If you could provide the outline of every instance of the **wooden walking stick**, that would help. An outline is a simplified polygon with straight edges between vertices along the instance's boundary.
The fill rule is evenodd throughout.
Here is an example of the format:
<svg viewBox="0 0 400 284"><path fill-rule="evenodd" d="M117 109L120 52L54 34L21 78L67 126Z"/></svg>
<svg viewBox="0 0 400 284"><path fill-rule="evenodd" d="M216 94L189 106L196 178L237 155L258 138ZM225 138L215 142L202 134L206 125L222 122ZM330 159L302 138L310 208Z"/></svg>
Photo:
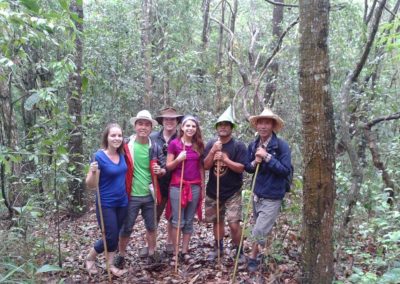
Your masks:
<svg viewBox="0 0 400 284"><path fill-rule="evenodd" d="M183 178L185 161L184 159L182 162L181 174L180 185L179 193L178 216L178 222L176 239L175 256L175 273L179 272L178 271L178 262L179 244L180 234L181 214L181 208L182 196ZM183 143L183 151L185 151L185 143Z"/></svg>
<svg viewBox="0 0 400 284"><path fill-rule="evenodd" d="M220 260L221 256L220 249L220 230L219 226L220 222L220 209L219 200L220 200L219 196L220 192L220 162L218 159L216 165L217 166L216 187L216 192L217 212L217 261L219 268L220 266Z"/></svg>
<svg viewBox="0 0 400 284"><path fill-rule="evenodd" d="M246 224L248 221L250 207L253 199L253 193L255 185L255 183L258 173L260 164L257 164L254 176L252 182L250 197L247 204L246 209L246 214L243 227L241 234L240 242L238 248L236 257L235 261L234 270L232 278L232 284L235 283L236 274L237 270L239 257L243 242L245 229Z"/></svg>
<svg viewBox="0 0 400 284"><path fill-rule="evenodd" d="M159 187L158 182L158 177L155 173L154 176L152 174L154 198L154 222L156 230L155 231L155 250L157 246L157 229L158 225L157 218L157 206L159 201L158 196L159 191L158 190ZM154 165L157 165L157 160L151 160L152 167L153 169ZM160 169L161 171L161 168Z"/></svg>
<svg viewBox="0 0 400 284"><path fill-rule="evenodd" d="M96 181L97 201L98 206L100 221L100 225L102 233L102 237L106 261L106 267L108 275L109 281L111 284L112 282L112 278L111 274L109 261L108 256L108 252L106 238L106 234L105 230L103 214L102 209L100 193L99 186L99 182L100 170L97 170L96 175Z"/></svg>

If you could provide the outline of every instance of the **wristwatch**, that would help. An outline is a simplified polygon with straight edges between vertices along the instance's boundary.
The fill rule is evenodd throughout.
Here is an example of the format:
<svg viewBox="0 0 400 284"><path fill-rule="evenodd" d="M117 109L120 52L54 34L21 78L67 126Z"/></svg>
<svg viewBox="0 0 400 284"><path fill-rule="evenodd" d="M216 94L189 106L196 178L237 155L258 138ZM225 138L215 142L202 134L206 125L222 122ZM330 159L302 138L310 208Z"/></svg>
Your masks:
<svg viewBox="0 0 400 284"><path fill-rule="evenodd" d="M267 154L264 159L265 162L267 163L271 160L272 156L271 154L267 153Z"/></svg>

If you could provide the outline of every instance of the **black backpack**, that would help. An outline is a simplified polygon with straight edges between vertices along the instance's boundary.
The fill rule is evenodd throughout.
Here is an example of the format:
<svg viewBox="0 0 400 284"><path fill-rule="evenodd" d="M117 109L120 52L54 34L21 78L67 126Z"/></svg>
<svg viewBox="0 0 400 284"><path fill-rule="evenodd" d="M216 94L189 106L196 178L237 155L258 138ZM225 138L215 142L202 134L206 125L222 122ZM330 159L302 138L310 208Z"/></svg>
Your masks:
<svg viewBox="0 0 400 284"><path fill-rule="evenodd" d="M290 167L290 171L289 175L285 177L285 190L286 192L290 192L292 187L293 182L293 178L294 170L293 164L291 164ZM280 149L280 145L281 141L278 137L278 146Z"/></svg>

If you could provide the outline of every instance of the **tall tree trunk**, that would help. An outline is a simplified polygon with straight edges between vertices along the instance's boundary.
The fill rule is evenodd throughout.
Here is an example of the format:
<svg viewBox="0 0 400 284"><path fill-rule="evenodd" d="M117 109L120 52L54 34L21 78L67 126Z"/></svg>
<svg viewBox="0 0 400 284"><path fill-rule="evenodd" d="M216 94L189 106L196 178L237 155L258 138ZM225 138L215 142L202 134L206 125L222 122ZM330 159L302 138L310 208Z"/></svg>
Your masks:
<svg viewBox="0 0 400 284"><path fill-rule="evenodd" d="M218 43L217 62L215 78L216 84L216 89L215 104L214 102L215 108L215 113L219 113L222 108L221 102L222 98L222 64L224 41L224 28L220 24L219 30ZM221 0L221 23L224 24L225 22L225 10L226 4L225 0Z"/></svg>
<svg viewBox="0 0 400 284"><path fill-rule="evenodd" d="M333 114L333 105L329 90L330 78L329 59L327 42L329 27L329 11L330 5L329 0L300 0L300 71L299 86L301 98L302 132L304 143L302 151L305 167L303 189L303 234L304 238L303 263L304 283L332 283L334 275L333 264L333 242L332 235L334 220L335 180L335 159L334 152L335 132Z"/></svg>
<svg viewBox="0 0 400 284"><path fill-rule="evenodd" d="M82 207L84 205L83 198L84 187L83 182L78 178L83 176L83 147L82 110L82 80L81 76L83 61L83 44L81 39L83 30L83 6L76 0L72 0L70 7L70 11L75 12L81 21L75 21L75 25L79 33L76 37L75 44L74 62L76 66L76 70L70 77L69 87L67 101L68 99L68 113L71 119L71 124L70 135L68 143L69 155L69 163L68 168L71 175L75 178L71 178L68 182L68 187L73 199L72 202L72 208L70 208L71 213L77 212L78 207Z"/></svg>
<svg viewBox="0 0 400 284"><path fill-rule="evenodd" d="M150 21L151 17L151 0L142 0L142 10L141 33L142 57L144 68L144 81L145 85L144 104L144 108L151 109L152 87L153 82L152 75L152 65L151 61L152 57L151 36L151 25Z"/></svg>
<svg viewBox="0 0 400 284"><path fill-rule="evenodd" d="M273 108L275 98L275 94L277 87L277 83L276 83L278 75L279 67L279 62L275 61L271 63L271 64L267 73L266 80L267 83L265 88L265 92L264 96L266 104ZM274 5L273 12L273 24L272 28L273 42L272 46L276 45L282 33L282 25L283 19L284 7L280 5ZM283 3L283 0L276 0L275 2L279 3Z"/></svg>

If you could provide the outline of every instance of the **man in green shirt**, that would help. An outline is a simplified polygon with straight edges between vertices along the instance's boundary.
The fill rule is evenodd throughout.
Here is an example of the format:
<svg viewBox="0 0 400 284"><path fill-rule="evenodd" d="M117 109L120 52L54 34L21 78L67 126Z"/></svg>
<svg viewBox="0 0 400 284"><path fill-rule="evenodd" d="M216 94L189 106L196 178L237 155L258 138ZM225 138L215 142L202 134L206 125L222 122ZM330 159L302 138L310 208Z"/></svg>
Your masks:
<svg viewBox="0 0 400 284"><path fill-rule="evenodd" d="M124 144L125 157L128 168L126 176L126 187L130 201L129 199L128 213L120 232L119 245L119 255L115 260L116 267L123 267L125 253L133 227L140 211L145 223L146 231L146 239L148 246L149 260L152 260L155 252L156 242L156 228L154 212L154 196L159 195L159 189L153 186L159 183L154 183L154 179L162 176L166 173L165 166L165 158L161 148L149 138L152 128L157 125L156 121L152 119L151 115L147 110L143 110L138 113L136 117L131 118L130 122L134 126L136 134L131 136L128 142ZM153 178L151 172L153 170Z"/></svg>

